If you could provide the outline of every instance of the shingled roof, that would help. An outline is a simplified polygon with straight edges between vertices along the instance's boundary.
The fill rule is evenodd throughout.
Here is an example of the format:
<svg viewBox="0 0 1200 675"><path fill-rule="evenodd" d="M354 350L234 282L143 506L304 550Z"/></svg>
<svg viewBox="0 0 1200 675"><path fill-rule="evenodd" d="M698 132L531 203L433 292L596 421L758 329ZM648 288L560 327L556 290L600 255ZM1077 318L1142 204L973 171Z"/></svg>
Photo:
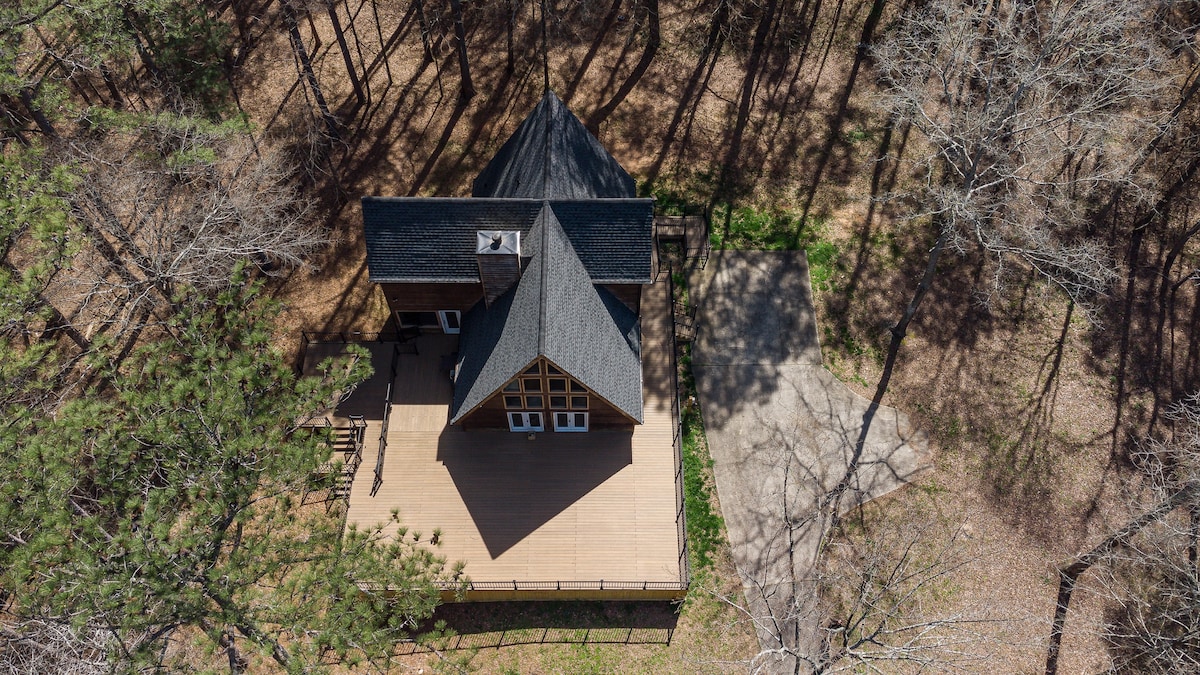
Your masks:
<svg viewBox="0 0 1200 675"><path fill-rule="evenodd" d="M546 357L600 397L639 423L643 421L640 352L637 316L606 290L595 286L549 203L544 205L526 240L532 257L519 283L487 308L482 301L464 316L451 421L457 423L540 356Z"/></svg>
<svg viewBox="0 0 1200 675"><path fill-rule="evenodd" d="M480 197L537 198L554 200L596 198L626 198L635 196L636 186L634 180L552 91L547 90L542 99L479 175L473 184L473 196Z"/></svg>
<svg viewBox="0 0 1200 675"><path fill-rule="evenodd" d="M649 283L651 279L653 199L595 199L546 202L540 199L428 198L363 197L362 204L370 281L377 282L477 282L479 278L475 254L478 230L520 231L524 241L538 215L548 203L594 283Z"/></svg>
<svg viewBox="0 0 1200 675"><path fill-rule="evenodd" d="M638 316L600 284L646 284L652 281L653 199L635 199L635 182L552 91L547 93L475 181L472 199L363 197L362 204L370 281L388 283L478 283L477 238L480 231L520 231L523 274L514 286L488 304L481 300L463 316L451 419L456 424L541 356L583 384L592 393L641 424L643 417Z"/></svg>

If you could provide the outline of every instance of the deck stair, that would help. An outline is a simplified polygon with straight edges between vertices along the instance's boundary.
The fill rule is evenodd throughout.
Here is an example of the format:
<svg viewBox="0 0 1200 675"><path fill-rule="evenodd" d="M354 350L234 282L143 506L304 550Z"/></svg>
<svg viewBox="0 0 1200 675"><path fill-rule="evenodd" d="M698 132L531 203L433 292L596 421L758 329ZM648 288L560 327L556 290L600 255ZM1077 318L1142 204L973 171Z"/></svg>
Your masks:
<svg viewBox="0 0 1200 675"><path fill-rule="evenodd" d="M656 215L654 219L654 233L658 258L657 274L681 269L685 267L704 268L711 253L711 247L709 233L709 219L706 213L689 215Z"/></svg>
<svg viewBox="0 0 1200 675"><path fill-rule="evenodd" d="M327 503L331 508L333 501L348 500L355 475L362 462L362 457L367 425L362 415L351 415L346 422L336 425L326 417L323 423L311 426L314 431L326 433L331 452L329 461L322 465L318 472L321 476L337 472L326 498Z"/></svg>
<svg viewBox="0 0 1200 675"><path fill-rule="evenodd" d="M680 342L692 342L695 338L695 333L697 310L697 306L692 306L680 301L673 302L673 313L675 336L676 340Z"/></svg>

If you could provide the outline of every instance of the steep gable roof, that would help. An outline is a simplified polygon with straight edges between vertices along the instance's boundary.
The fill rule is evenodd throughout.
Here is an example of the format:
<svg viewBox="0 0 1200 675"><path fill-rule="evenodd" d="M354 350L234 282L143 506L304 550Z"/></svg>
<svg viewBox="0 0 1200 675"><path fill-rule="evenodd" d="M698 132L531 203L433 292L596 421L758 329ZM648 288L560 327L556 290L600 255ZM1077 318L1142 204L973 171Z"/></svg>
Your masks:
<svg viewBox="0 0 1200 675"><path fill-rule="evenodd" d="M633 179L552 91L547 90L542 99L474 181L472 194L477 197L533 198L554 200L596 198L626 198L635 196L636 185Z"/></svg>
<svg viewBox="0 0 1200 675"><path fill-rule="evenodd" d="M529 231L547 203L539 199L429 198L363 197L362 204L370 281L377 282L477 282L479 278L474 245L478 230L514 230L522 233L522 240L529 240ZM651 279L653 199L592 199L572 201L553 201L548 203L594 283L649 283Z"/></svg>
<svg viewBox="0 0 1200 675"><path fill-rule="evenodd" d="M481 301L464 318L451 421L457 423L540 356L546 357L601 398L639 423L643 421L640 352L636 315L605 290L595 286L549 204L545 204L527 239L531 259L520 281L488 308Z"/></svg>

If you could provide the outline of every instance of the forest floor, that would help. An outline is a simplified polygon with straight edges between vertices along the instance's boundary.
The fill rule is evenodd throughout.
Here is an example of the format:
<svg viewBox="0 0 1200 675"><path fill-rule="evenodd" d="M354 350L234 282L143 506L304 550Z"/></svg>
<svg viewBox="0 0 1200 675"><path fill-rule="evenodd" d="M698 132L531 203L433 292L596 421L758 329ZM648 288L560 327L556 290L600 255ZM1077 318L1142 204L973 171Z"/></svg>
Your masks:
<svg viewBox="0 0 1200 675"><path fill-rule="evenodd" d="M661 3L662 42L635 80L646 49L644 4L581 4L558 9L549 22L549 83L641 185L664 205L686 202L712 207L715 242L731 248L808 249L824 360L837 376L869 399L880 371L887 332L908 299L934 234L926 222L905 220L902 203L880 201L916 178L904 160L920 142L905 129L893 129L877 108L869 60L848 82L869 3L852 1L759 20L751 12L720 34L705 6ZM976 672L1040 672L1055 598L1056 567L1121 519L1124 432L1114 404L1113 357L1093 344L1100 330L1033 276L1018 291L987 297L989 267L968 256L949 259L909 333L886 404L902 409L930 436L935 466L913 486L863 508L856 521L861 533L919 516L936 522L920 545L931 550L956 538L966 562L923 610L971 613L987 660L964 666ZM365 195L468 196L470 182L541 96L544 81L532 4L517 6L514 70L507 72L503 4L473 3L466 14L476 97L461 105L447 17L434 15L437 60L425 62L411 6L359 6L350 59L369 72L370 100L356 105L328 16L318 12L302 26L325 97L344 125L340 140L326 144L283 31L264 32L248 56L238 94L263 143L285 144L322 192L321 212L335 244L311 268L293 271L274 288L287 306L283 327L289 341L301 330L381 330L388 319L385 301L367 278L358 199ZM711 567L701 567L667 644L530 644L481 648L471 662L484 672L730 672L756 651L752 630L718 594L737 595L738 583L726 548ZM1071 608L1060 672L1096 672L1108 658L1093 628L1106 607L1084 593ZM415 655L406 663L413 671L438 665L435 656ZM547 623L586 621L570 616L545 618Z"/></svg>

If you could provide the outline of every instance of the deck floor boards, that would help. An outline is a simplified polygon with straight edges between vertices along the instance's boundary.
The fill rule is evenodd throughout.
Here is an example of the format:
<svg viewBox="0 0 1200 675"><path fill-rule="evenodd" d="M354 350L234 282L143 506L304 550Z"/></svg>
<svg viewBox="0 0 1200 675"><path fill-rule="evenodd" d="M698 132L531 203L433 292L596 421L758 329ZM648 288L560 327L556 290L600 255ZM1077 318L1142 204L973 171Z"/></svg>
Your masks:
<svg viewBox="0 0 1200 675"><path fill-rule="evenodd" d="M525 434L500 431L464 431L447 425L452 392L448 369L457 346L457 336L423 335L417 341L418 353L392 356L391 345L369 345L378 375L338 408L337 415L363 414L368 422L367 447L350 495L347 522L361 527L389 523L394 509L403 525L427 542L436 527L442 532L436 551L450 561L465 561L467 574L473 581L594 581L678 582L680 577L676 513L673 396L668 280L645 287L642 303L644 423L630 432L595 431L584 434L539 433L530 441ZM381 484L371 496L386 388L392 358L397 359Z"/></svg>

